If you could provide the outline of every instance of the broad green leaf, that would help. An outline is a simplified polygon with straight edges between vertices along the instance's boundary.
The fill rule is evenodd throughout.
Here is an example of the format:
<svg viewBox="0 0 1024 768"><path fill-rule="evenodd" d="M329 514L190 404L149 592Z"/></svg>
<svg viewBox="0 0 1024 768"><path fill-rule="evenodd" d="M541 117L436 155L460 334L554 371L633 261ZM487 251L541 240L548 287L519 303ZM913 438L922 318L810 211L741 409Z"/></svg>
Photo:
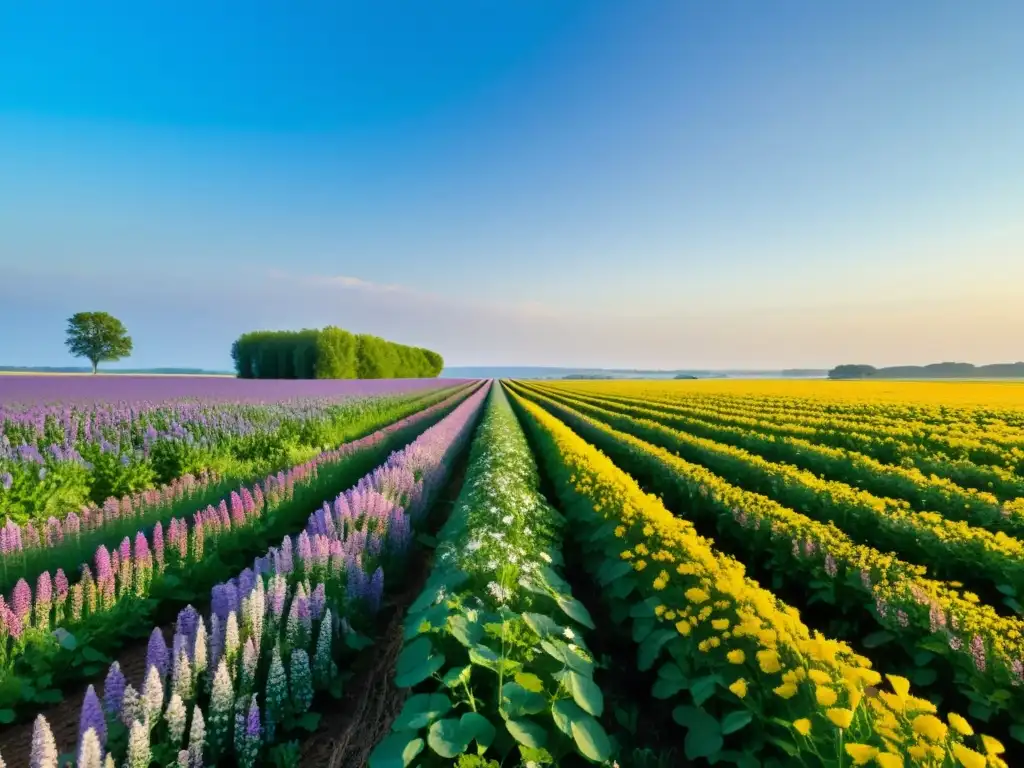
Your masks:
<svg viewBox="0 0 1024 768"><path fill-rule="evenodd" d="M433 654L433 648L429 638L421 636L405 647L397 660L396 667L395 685L400 688L411 687L428 678L436 672L443 666L445 659L444 654Z"/></svg>
<svg viewBox="0 0 1024 768"><path fill-rule="evenodd" d="M727 735L737 731L743 728L753 720L753 713L748 710L742 710L740 711L735 711L727 715L722 719L721 726L721 731L723 735Z"/></svg>
<svg viewBox="0 0 1024 768"><path fill-rule="evenodd" d="M536 748L540 748L544 746L547 738L547 734L544 728L532 721L525 719L509 719L505 721L505 726L508 731L517 742L526 746Z"/></svg>
<svg viewBox="0 0 1024 768"><path fill-rule="evenodd" d="M77 649L77 641L74 635L62 628L58 628L54 633L60 646L64 649L70 651Z"/></svg>
<svg viewBox="0 0 1024 768"><path fill-rule="evenodd" d="M0 709L0 723L4 724L8 724L14 722L16 715L14 710L7 708L3 708L5 709Z"/></svg>
<svg viewBox="0 0 1024 768"><path fill-rule="evenodd" d="M592 629L596 628L588 611L582 603L574 598L565 596L557 598L557 603L562 610L568 615L575 620L586 627Z"/></svg>
<svg viewBox="0 0 1024 768"><path fill-rule="evenodd" d="M617 600L624 600L637 588L637 579L627 576L615 580L607 589L608 596Z"/></svg>
<svg viewBox="0 0 1024 768"><path fill-rule="evenodd" d="M472 739L466 737L466 733L462 727L460 720L450 718L433 722L429 730L427 742L433 751L444 758L453 758L466 751Z"/></svg>
<svg viewBox="0 0 1024 768"><path fill-rule="evenodd" d="M720 751L724 743L719 722L705 711L695 707L684 706L673 709L673 719L688 729L684 747L687 758L692 760L702 757L709 757Z"/></svg>
<svg viewBox="0 0 1024 768"><path fill-rule="evenodd" d="M307 712L302 717L297 720L297 727L298 727L309 732L314 732L317 728L323 714L316 712Z"/></svg>
<svg viewBox="0 0 1024 768"><path fill-rule="evenodd" d="M83 658L87 661L91 661L104 662L108 661L108 657L104 654L96 650L90 646L84 646L81 652Z"/></svg>
<svg viewBox="0 0 1024 768"><path fill-rule="evenodd" d="M459 667L454 667L447 671L443 677L443 682L446 687L452 688L463 683L468 683L471 673L471 665Z"/></svg>
<svg viewBox="0 0 1024 768"><path fill-rule="evenodd" d="M572 736L580 752L589 759L595 762L604 762L610 757L612 747L609 739L604 729L596 719L588 715L571 720Z"/></svg>
<svg viewBox="0 0 1024 768"><path fill-rule="evenodd" d="M536 674L520 672L515 675L515 681L528 691L541 694L544 690L544 683Z"/></svg>
<svg viewBox="0 0 1024 768"><path fill-rule="evenodd" d="M559 636L563 633L563 627L546 615L537 613L523 613L522 618L526 623L536 634L542 638L552 635Z"/></svg>
<svg viewBox="0 0 1024 768"><path fill-rule="evenodd" d="M502 696L507 704L503 703L503 707L510 718L516 718L523 715L534 714L544 711L547 707L547 699L539 693L531 692L518 683L506 683L502 689Z"/></svg>
<svg viewBox="0 0 1024 768"><path fill-rule="evenodd" d="M641 643L653 632L658 622L652 615L651 617L638 619L633 622L631 632L634 643Z"/></svg>
<svg viewBox="0 0 1024 768"><path fill-rule="evenodd" d="M460 723L463 733L463 737L470 741L476 741L481 748L485 749L491 745L496 734L496 729L487 718L477 712L468 712L463 714Z"/></svg>
<svg viewBox="0 0 1024 768"><path fill-rule="evenodd" d="M418 694L409 698L392 727L393 731L416 731L443 717L451 709L452 705L448 695L436 694Z"/></svg>
<svg viewBox="0 0 1024 768"><path fill-rule="evenodd" d="M885 630L881 630L870 634L863 638L862 643L865 648L872 649L888 643L895 639L896 635Z"/></svg>
<svg viewBox="0 0 1024 768"><path fill-rule="evenodd" d="M699 707L712 696L721 680L720 675L710 675L693 680L690 684L690 690L695 705Z"/></svg>
<svg viewBox="0 0 1024 768"><path fill-rule="evenodd" d="M587 712L598 717L603 713L603 696L599 687L591 680L571 670L561 679L578 705Z"/></svg>
<svg viewBox="0 0 1024 768"><path fill-rule="evenodd" d="M575 720L584 717L586 713L573 701L568 699L561 699L552 704L552 717L557 728L567 736L572 736L571 723Z"/></svg>
<svg viewBox="0 0 1024 768"><path fill-rule="evenodd" d="M660 629L653 632L645 638L638 648L638 668L642 671L647 671L654 665L663 646L670 640L679 635L674 629Z"/></svg>
<svg viewBox="0 0 1024 768"><path fill-rule="evenodd" d="M564 579L551 568L547 566L544 566L539 569L539 574L549 586L557 592L563 594L567 594L571 593L571 587Z"/></svg>
<svg viewBox="0 0 1024 768"><path fill-rule="evenodd" d="M408 733L393 733L384 738L371 753L368 763L369 768L407 768L424 748L424 742L422 738L410 738Z"/></svg>
<svg viewBox="0 0 1024 768"><path fill-rule="evenodd" d="M632 564L628 561L619 559L614 561L606 561L598 571L598 581L600 585L604 586L612 582L616 579L631 573L634 570Z"/></svg>
<svg viewBox="0 0 1024 768"><path fill-rule="evenodd" d="M467 647L472 647L479 643L483 637L484 633L483 627L477 622L470 622L464 615L455 615L448 618L449 629L452 635L463 645Z"/></svg>
<svg viewBox="0 0 1024 768"><path fill-rule="evenodd" d="M373 644L373 640L357 632L346 632L344 635L345 644L352 649L358 651L370 646Z"/></svg>
<svg viewBox="0 0 1024 768"><path fill-rule="evenodd" d="M649 598L633 605L630 611L630 617L635 619L646 618L655 618L655 608L659 603L656 598Z"/></svg>

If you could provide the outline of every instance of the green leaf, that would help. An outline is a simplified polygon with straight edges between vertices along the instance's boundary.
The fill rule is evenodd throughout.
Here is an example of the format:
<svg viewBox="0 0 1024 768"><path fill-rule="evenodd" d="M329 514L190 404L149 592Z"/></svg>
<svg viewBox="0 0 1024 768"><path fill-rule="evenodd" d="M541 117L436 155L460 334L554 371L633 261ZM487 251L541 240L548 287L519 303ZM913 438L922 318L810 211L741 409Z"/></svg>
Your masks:
<svg viewBox="0 0 1024 768"><path fill-rule="evenodd" d="M1007 596L1014 597L1017 595L1017 590L1013 585L1007 584L1001 584L996 587L998 591Z"/></svg>
<svg viewBox="0 0 1024 768"><path fill-rule="evenodd" d="M561 596L556 600L558 605L562 611L581 624L590 629L595 629L596 627L586 607L579 601L574 598Z"/></svg>
<svg viewBox="0 0 1024 768"><path fill-rule="evenodd" d="M437 538L425 533L421 533L417 535L416 540L427 548L435 550L438 544Z"/></svg>
<svg viewBox="0 0 1024 768"><path fill-rule="evenodd" d="M702 709L688 706L682 706L673 710L673 719L678 723L685 726L688 730L684 745L686 757L692 760L702 757L709 757L720 751L724 743L721 728L718 721Z"/></svg>
<svg viewBox="0 0 1024 768"><path fill-rule="evenodd" d="M918 686L928 686L934 683L938 678L938 672L934 668L925 667L915 669L910 673L909 677L914 684Z"/></svg>
<svg viewBox="0 0 1024 768"><path fill-rule="evenodd" d="M637 619L642 618L655 618L655 607L659 604L657 598L649 598L633 605L630 611L630 617Z"/></svg>
<svg viewBox="0 0 1024 768"><path fill-rule="evenodd" d="M634 621L631 630L632 638L635 643L641 643L651 634L657 625L657 621L653 616L649 618L641 618Z"/></svg>
<svg viewBox="0 0 1024 768"><path fill-rule="evenodd" d="M896 635L884 630L879 631L868 635L861 641L865 648L872 649L883 645L895 639Z"/></svg>
<svg viewBox="0 0 1024 768"><path fill-rule="evenodd" d="M561 699L552 704L552 717L557 728L566 735L572 737L571 723L575 720L586 716L582 709L574 702L568 699Z"/></svg>
<svg viewBox="0 0 1024 768"><path fill-rule="evenodd" d="M570 670L562 679L562 680L578 705L587 712L598 717L603 713L603 696L599 687L590 679L585 677L574 671Z"/></svg>
<svg viewBox="0 0 1024 768"><path fill-rule="evenodd" d="M468 742L475 740L480 747L485 749L492 744L496 733L496 729L487 718L477 712L468 712L463 714L460 723L463 732L463 736Z"/></svg>
<svg viewBox="0 0 1024 768"><path fill-rule="evenodd" d="M544 683L536 674L520 672L515 675L515 681L528 691L541 694L544 690Z"/></svg>
<svg viewBox="0 0 1024 768"><path fill-rule="evenodd" d="M448 718L433 723L429 729L427 743L439 755L446 758L453 758L467 750L471 739L467 738L459 720L452 718Z"/></svg>
<svg viewBox="0 0 1024 768"><path fill-rule="evenodd" d="M614 561L606 561L598 571L597 575L599 584L604 586L623 576L627 575L633 571L633 565L628 561L619 559Z"/></svg>
<svg viewBox="0 0 1024 768"><path fill-rule="evenodd" d="M737 731L743 728L753 720L753 714L750 710L733 711L724 717L721 723L721 731L723 735L727 735Z"/></svg>
<svg viewBox="0 0 1024 768"><path fill-rule="evenodd" d="M688 687L689 681L676 663L668 662L658 670L658 678L652 688L652 695L658 699L667 699Z"/></svg>
<svg viewBox="0 0 1024 768"><path fill-rule="evenodd" d="M560 636L563 631L563 627L546 615L537 613L523 613L522 618L526 623L536 634L542 638L550 636Z"/></svg>
<svg viewBox="0 0 1024 768"><path fill-rule="evenodd" d="M615 580L607 589L608 596L617 600L624 600L637 588L637 580L632 577L626 577Z"/></svg>
<svg viewBox="0 0 1024 768"><path fill-rule="evenodd" d="M371 753L368 763L369 768L407 768L424 748L424 742L422 738L409 738L409 734L401 733L393 733L384 738Z"/></svg>
<svg viewBox="0 0 1024 768"><path fill-rule="evenodd" d="M0 723L4 724L8 724L14 722L16 715L15 711L12 709L6 708L4 709L0 709Z"/></svg>
<svg viewBox="0 0 1024 768"><path fill-rule="evenodd" d="M316 731L322 716L321 713L313 712L307 712L295 722L298 728L311 732Z"/></svg>
<svg viewBox="0 0 1024 768"><path fill-rule="evenodd" d="M525 719L507 719L504 726L516 741L528 747L536 748L540 748L544 746L546 742L547 734L544 728L532 721Z"/></svg>
<svg viewBox="0 0 1024 768"><path fill-rule="evenodd" d="M453 707L448 695L436 694L418 694L409 698L392 727L393 731L416 731L443 717Z"/></svg>
<svg viewBox="0 0 1024 768"><path fill-rule="evenodd" d="M443 654L432 654L433 648L429 638L422 636L405 646L397 661L396 668L395 685L400 688L411 687L428 678L436 672L443 666L445 659Z"/></svg>
<svg viewBox="0 0 1024 768"><path fill-rule="evenodd" d="M665 643L679 634L673 629L661 629L653 632L641 643L638 652L638 667L640 671L646 671L652 668L657 659L660 652Z"/></svg>
<svg viewBox="0 0 1024 768"><path fill-rule="evenodd" d="M77 641L74 635L62 628L58 628L54 633L58 640L60 647L71 652L77 648Z"/></svg>
<svg viewBox="0 0 1024 768"><path fill-rule="evenodd" d="M1011 725L1009 731L1011 736L1017 741L1024 742L1024 726L1019 724Z"/></svg>
<svg viewBox="0 0 1024 768"><path fill-rule="evenodd" d="M470 622L464 615L455 615L448 618L449 630L452 635L463 645L467 647L471 647L479 643L483 637L484 633L483 627L477 622Z"/></svg>
<svg viewBox="0 0 1024 768"><path fill-rule="evenodd" d="M509 717L514 718L529 714L536 714L543 711L547 708L547 699L539 693L531 692L518 683L507 683L502 688L502 696L507 705L503 703L503 708Z"/></svg>
<svg viewBox="0 0 1024 768"><path fill-rule="evenodd" d="M610 741L604 729L596 719L587 715L571 720L572 736L580 752L589 759L595 762L603 762L609 759L612 749Z"/></svg>
<svg viewBox="0 0 1024 768"><path fill-rule="evenodd" d="M548 566L544 566L539 569L538 573L549 586L557 592L563 594L571 594L571 588L569 584L558 574L554 570Z"/></svg>
<svg viewBox="0 0 1024 768"><path fill-rule="evenodd" d="M353 632L344 633L344 640L346 645L352 649L358 651L370 646L373 644L373 640L357 632Z"/></svg>
<svg viewBox="0 0 1024 768"><path fill-rule="evenodd" d="M105 662L108 661L108 657L104 654L90 646L86 646L82 648L81 654L83 659L87 661Z"/></svg>
<svg viewBox="0 0 1024 768"><path fill-rule="evenodd" d="M468 683L472 667L468 665L460 667L454 667L447 671L443 677L443 682L446 687L451 688L463 683Z"/></svg>
<svg viewBox="0 0 1024 768"><path fill-rule="evenodd" d="M690 687L692 697L695 705L699 707L712 696L721 680L720 675L711 675L696 679L691 682Z"/></svg>

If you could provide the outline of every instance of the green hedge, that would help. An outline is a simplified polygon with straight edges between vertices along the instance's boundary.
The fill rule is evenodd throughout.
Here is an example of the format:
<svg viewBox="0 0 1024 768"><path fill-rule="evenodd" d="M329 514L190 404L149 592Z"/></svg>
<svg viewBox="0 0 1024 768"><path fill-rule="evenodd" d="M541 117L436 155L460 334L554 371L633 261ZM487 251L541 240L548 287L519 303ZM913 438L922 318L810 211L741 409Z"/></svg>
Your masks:
<svg viewBox="0 0 1024 768"><path fill-rule="evenodd" d="M372 335L350 333L333 325L321 330L309 329L298 331L256 331L243 334L232 345L232 354L238 378L288 379L389 378L419 378L438 377L443 367L443 357L434 351L394 343Z"/></svg>

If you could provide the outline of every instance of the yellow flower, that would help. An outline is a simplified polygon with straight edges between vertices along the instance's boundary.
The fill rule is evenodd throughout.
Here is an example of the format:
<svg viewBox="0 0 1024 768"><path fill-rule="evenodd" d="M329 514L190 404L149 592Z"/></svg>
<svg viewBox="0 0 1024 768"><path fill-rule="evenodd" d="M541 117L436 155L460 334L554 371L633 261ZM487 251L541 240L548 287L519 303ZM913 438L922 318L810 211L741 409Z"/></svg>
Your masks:
<svg viewBox="0 0 1024 768"><path fill-rule="evenodd" d="M818 704L824 707L832 707L836 702L838 697L835 691L829 688L822 686L817 686L815 693Z"/></svg>
<svg viewBox="0 0 1024 768"><path fill-rule="evenodd" d="M615 537L621 538L626 534L626 530L625 526L620 525L615 528Z"/></svg>
<svg viewBox="0 0 1024 768"><path fill-rule="evenodd" d="M654 580L653 584L653 588L658 591L663 590L667 585L668 581L667 577L660 576Z"/></svg>
<svg viewBox="0 0 1024 768"><path fill-rule="evenodd" d="M685 592L685 596L687 600L693 603L701 603L706 602L709 598L708 593L701 589L696 587L692 587Z"/></svg>
<svg viewBox="0 0 1024 768"><path fill-rule="evenodd" d="M744 679L740 678L729 686L729 690L741 699L745 697L747 692L747 684Z"/></svg>
<svg viewBox="0 0 1024 768"><path fill-rule="evenodd" d="M992 737L983 734L980 737L987 754L991 756L1001 754L1005 752L1005 748L1000 741Z"/></svg>
<svg viewBox="0 0 1024 768"><path fill-rule="evenodd" d="M655 609L655 613L657 617L661 617L667 609L665 605L658 605Z"/></svg>
<svg viewBox="0 0 1024 768"><path fill-rule="evenodd" d="M943 722L933 715L927 714L919 715L912 720L912 727L914 732L925 737L934 742L938 742L943 741L946 737L948 732L948 728Z"/></svg>
<svg viewBox="0 0 1024 768"><path fill-rule="evenodd" d="M745 660L745 652L741 649L737 649L730 651L727 655L727 660L733 664L742 664Z"/></svg>
<svg viewBox="0 0 1024 768"><path fill-rule="evenodd" d="M811 721L806 718L802 718L793 722L793 727L803 736L807 736L811 730Z"/></svg>
<svg viewBox="0 0 1024 768"><path fill-rule="evenodd" d="M724 618L716 619L711 622L713 628L718 631L723 631L728 629L730 625L729 619Z"/></svg>
<svg viewBox="0 0 1024 768"><path fill-rule="evenodd" d="M689 622L685 619L676 623L675 627L681 635L686 636L691 633L691 626Z"/></svg>
<svg viewBox="0 0 1024 768"><path fill-rule="evenodd" d="M794 696L798 691L796 684L788 683L775 688L774 691L777 695L785 699L788 699Z"/></svg>
<svg viewBox="0 0 1024 768"><path fill-rule="evenodd" d="M879 754L879 750L873 746L855 743L845 744L845 750L853 760L855 765L863 765L867 763Z"/></svg>
<svg viewBox="0 0 1024 768"><path fill-rule="evenodd" d="M965 718L956 713L950 713L946 716L948 721L955 731L964 736L970 736L974 734L973 728L972 727Z"/></svg>
<svg viewBox="0 0 1024 768"><path fill-rule="evenodd" d="M954 743L952 747L952 752L959 762L966 768L985 768L987 762L986 757L960 743Z"/></svg>
<svg viewBox="0 0 1024 768"><path fill-rule="evenodd" d="M831 722L841 729L848 728L852 722L854 713L851 710L843 708L833 708L826 711L826 715Z"/></svg>
<svg viewBox="0 0 1024 768"><path fill-rule="evenodd" d="M634 567L638 572L644 570L647 565L646 560L640 559L634 563Z"/></svg>
<svg viewBox="0 0 1024 768"><path fill-rule="evenodd" d="M757 659L762 672L768 674L778 673L782 669L779 659L778 653L773 650L764 650L757 652Z"/></svg>
<svg viewBox="0 0 1024 768"><path fill-rule="evenodd" d="M832 682L832 678L826 673L821 670L815 669L811 669L808 673L808 677L815 683L819 685L828 684Z"/></svg>
<svg viewBox="0 0 1024 768"><path fill-rule="evenodd" d="M886 675L896 694L901 699L906 699L909 693L910 687L910 683L908 679L904 677L895 675Z"/></svg>
<svg viewBox="0 0 1024 768"><path fill-rule="evenodd" d="M880 753L875 756L875 760L881 768L903 768L904 764L902 757L900 755L891 753Z"/></svg>

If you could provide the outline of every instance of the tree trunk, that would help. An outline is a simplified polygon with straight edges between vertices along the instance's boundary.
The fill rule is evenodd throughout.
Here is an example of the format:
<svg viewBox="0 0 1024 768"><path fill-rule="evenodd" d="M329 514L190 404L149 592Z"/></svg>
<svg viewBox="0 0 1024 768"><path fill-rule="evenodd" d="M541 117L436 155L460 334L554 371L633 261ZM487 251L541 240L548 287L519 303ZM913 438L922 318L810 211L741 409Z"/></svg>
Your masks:
<svg viewBox="0 0 1024 768"><path fill-rule="evenodd" d="M91 360L92 366L92 374L96 376L97 372L98 361L95 360Z"/></svg>

